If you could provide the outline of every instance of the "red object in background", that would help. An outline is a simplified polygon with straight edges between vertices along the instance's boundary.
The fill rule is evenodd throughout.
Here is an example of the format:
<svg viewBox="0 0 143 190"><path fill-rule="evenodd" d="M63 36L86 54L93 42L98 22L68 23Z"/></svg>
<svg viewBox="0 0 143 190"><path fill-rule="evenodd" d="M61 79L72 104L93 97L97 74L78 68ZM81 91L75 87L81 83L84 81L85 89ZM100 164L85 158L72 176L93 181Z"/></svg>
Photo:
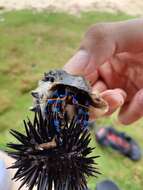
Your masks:
<svg viewBox="0 0 143 190"><path fill-rule="evenodd" d="M96 133L96 139L99 144L105 147L109 147L115 150L116 150L125 156L126 156L132 160L136 161L140 160L141 156L141 153L139 145L135 142L135 140L126 134L122 132L117 131L117 130L112 127L102 127L98 129Z"/></svg>

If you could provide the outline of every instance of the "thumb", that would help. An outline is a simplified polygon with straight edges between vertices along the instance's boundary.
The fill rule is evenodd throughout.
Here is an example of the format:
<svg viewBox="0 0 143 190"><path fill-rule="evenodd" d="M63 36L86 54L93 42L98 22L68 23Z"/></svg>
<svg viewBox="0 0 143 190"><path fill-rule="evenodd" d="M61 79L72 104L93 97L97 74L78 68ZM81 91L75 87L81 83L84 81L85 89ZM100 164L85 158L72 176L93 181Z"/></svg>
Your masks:
<svg viewBox="0 0 143 190"><path fill-rule="evenodd" d="M68 72L72 74L84 75L90 82L91 80L91 84L95 83L98 77L97 71L99 66L109 59L114 55L116 48L116 44L114 39L113 38L114 35L111 35L111 31L110 31L108 25L110 26L109 22L108 24L97 24L91 27L86 33L83 40L82 40L80 48L77 52L68 62L64 67L64 69Z"/></svg>
<svg viewBox="0 0 143 190"><path fill-rule="evenodd" d="M94 69L96 68L112 57L115 53L116 49L116 43L115 38L113 33L112 24L108 23L100 23L90 27L88 31L86 33L81 43L81 49L86 50L89 54L89 60L86 70L87 74L90 70L91 72L91 66L93 67L94 64Z"/></svg>
<svg viewBox="0 0 143 190"><path fill-rule="evenodd" d="M87 51L85 50L78 50L72 58L67 62L63 68L66 71L72 74L83 75L84 75L85 69L89 61L90 56L89 55Z"/></svg>
<svg viewBox="0 0 143 190"><path fill-rule="evenodd" d="M96 69L93 67L95 67L93 63L92 65L92 58L91 58L89 53L85 50L82 50L82 49L78 51L67 63L67 64L62 68L66 71L71 74L77 75L81 75L85 77L90 83L92 85L97 81L98 77L98 73ZM87 73L87 70L88 66L90 63L90 67Z"/></svg>

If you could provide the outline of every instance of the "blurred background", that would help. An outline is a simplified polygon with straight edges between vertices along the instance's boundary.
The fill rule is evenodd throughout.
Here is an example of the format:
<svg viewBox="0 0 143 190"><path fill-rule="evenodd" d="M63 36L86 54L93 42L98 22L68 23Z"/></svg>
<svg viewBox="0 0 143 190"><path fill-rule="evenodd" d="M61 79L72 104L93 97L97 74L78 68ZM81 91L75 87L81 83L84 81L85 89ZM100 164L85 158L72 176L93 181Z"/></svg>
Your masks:
<svg viewBox="0 0 143 190"><path fill-rule="evenodd" d="M32 104L32 98L29 92L33 89L36 88L38 80L42 78L43 73L51 69L61 68L75 52L79 45L83 35L90 25L100 22L104 22L124 20L140 17L143 15L143 0L122 0L118 1L114 0L53 0L0 0L0 149L5 150L6 148L6 143L15 141L9 133L9 129L12 128L22 131L23 127L22 120L32 115L28 109ZM94 190L96 183L106 178L112 179L124 190L143 190L143 160L137 162L133 162L114 151L101 148L95 141L94 128L92 131L92 142L91 146L97 146L94 153L101 156L97 161L102 175L97 179L93 178L89 179L89 187ZM133 137L139 144L142 149L143 147L143 119L130 126L123 126L119 124L116 118L116 113L111 117L107 118L103 118L97 121L97 125L113 125L120 131L126 132Z"/></svg>

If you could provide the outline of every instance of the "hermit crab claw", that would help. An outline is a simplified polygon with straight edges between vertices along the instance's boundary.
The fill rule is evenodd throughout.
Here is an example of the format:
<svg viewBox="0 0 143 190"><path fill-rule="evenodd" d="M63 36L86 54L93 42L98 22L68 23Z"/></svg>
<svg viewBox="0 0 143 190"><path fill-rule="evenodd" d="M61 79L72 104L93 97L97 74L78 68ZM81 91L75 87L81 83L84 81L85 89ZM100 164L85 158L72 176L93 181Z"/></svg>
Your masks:
<svg viewBox="0 0 143 190"><path fill-rule="evenodd" d="M104 115L104 114L108 112L109 107L107 102L100 96L99 92L95 91L97 92L90 94L91 100L92 98L92 103L89 109L90 109L90 120L93 120Z"/></svg>

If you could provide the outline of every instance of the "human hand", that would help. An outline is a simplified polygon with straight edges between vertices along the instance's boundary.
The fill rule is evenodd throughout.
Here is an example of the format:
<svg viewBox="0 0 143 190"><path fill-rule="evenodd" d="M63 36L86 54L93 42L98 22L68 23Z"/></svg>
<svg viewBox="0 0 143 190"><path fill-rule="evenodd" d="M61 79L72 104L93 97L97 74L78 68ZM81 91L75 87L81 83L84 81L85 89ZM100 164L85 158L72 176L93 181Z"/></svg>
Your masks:
<svg viewBox="0 0 143 190"><path fill-rule="evenodd" d="M143 116L143 54L143 19L136 19L134 20L114 23L110 23L98 24L90 28L86 34L81 44L80 48L77 52L69 61L64 67L65 70L73 74L77 74L84 75L90 82L92 86L93 91L98 90L103 98L107 101L109 105L109 109L108 114L113 113L117 108L121 107L119 114L119 120L125 124L129 124L137 120Z"/></svg>

